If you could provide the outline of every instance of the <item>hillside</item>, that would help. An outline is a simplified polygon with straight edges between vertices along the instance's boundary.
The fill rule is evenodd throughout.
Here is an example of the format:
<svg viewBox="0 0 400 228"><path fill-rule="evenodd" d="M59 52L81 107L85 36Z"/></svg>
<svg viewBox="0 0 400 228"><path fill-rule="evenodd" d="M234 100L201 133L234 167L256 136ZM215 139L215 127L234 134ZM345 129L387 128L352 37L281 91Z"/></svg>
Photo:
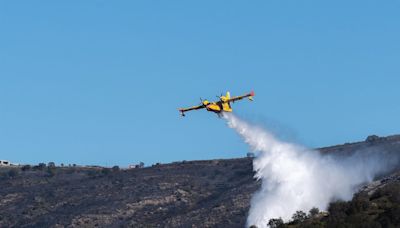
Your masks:
<svg viewBox="0 0 400 228"><path fill-rule="evenodd" d="M0 168L0 227L96 227L113 226L148 227L244 227L252 194L259 188L260 183L253 179L252 158L235 159L181 162L157 165L145 168L124 170L95 167L48 167L42 166L7 168ZM323 153L336 153L345 157L358 150L384 150L393 153L400 153L400 136L380 137L370 137L364 142L352 143L319 149ZM363 188L364 192L369 192L373 195L385 186L399 179L398 173Z"/></svg>
<svg viewBox="0 0 400 228"><path fill-rule="evenodd" d="M252 159L233 159L229 160L197 161L155 166L149 168L126 170L117 170L86 168L59 168L39 170L20 171L10 177L3 177L1 181L0 226L20 226L24 225L35 226L66 225L79 226L129 225L133 227L164 227L189 226L193 224L219 225L228 226L234 224L243 226L248 209L251 193L257 190L258 186L252 177Z"/></svg>

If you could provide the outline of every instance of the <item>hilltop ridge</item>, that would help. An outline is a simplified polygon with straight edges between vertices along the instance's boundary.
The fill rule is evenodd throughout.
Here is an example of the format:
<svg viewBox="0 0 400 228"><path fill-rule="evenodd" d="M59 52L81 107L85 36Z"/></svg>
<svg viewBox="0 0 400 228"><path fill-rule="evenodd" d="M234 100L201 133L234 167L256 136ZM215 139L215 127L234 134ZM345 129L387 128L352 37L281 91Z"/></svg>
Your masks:
<svg viewBox="0 0 400 228"><path fill-rule="evenodd" d="M151 167L123 170L118 168L86 167L4 167L0 168L0 196L0 227L16 226L39 227L93 227L116 226L145 227L244 227L252 195L260 186L260 182L253 178L252 158L237 158L235 159L221 159L202 161L189 161L155 165ZM343 156L347 156L359 150L371 149L388 151L394 153L400 153L400 135L384 137L370 136L366 141L327 147L318 149L324 154L337 153ZM381 185L398 179L400 173L395 173L388 179L375 183L375 189ZM373 182L370 186L365 187L360 191L373 191Z"/></svg>

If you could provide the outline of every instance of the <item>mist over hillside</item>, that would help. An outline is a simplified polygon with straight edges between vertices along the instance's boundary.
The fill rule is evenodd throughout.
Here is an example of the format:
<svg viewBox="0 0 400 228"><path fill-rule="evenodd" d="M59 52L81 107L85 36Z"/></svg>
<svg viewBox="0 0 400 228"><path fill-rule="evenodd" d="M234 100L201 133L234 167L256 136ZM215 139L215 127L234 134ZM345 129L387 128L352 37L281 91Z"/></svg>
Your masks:
<svg viewBox="0 0 400 228"><path fill-rule="evenodd" d="M177 162L169 164L160 164L144 168L128 169L93 167L62 167L44 166L0 167L0 227L97 227L115 226L142 227L245 227L252 197L260 188L260 182L253 178L253 158L239 158L235 159L200 161ZM351 143L319 149L322 154L334 154L345 157L350 156L357 151L381 151L387 153L400 153L400 136L380 137L370 136L365 142ZM390 173L381 174L382 180L360 188L363 192L371 192L399 179L396 168ZM390 179L386 177L394 172Z"/></svg>

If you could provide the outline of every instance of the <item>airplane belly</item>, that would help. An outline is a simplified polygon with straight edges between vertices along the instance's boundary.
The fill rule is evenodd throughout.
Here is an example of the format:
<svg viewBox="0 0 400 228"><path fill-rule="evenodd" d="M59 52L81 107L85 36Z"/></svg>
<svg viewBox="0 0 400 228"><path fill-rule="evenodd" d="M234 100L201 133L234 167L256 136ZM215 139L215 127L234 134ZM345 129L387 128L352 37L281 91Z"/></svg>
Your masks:
<svg viewBox="0 0 400 228"><path fill-rule="evenodd" d="M207 108L208 111L219 112L221 111L221 109L218 105L214 104L210 104L212 105L208 105Z"/></svg>

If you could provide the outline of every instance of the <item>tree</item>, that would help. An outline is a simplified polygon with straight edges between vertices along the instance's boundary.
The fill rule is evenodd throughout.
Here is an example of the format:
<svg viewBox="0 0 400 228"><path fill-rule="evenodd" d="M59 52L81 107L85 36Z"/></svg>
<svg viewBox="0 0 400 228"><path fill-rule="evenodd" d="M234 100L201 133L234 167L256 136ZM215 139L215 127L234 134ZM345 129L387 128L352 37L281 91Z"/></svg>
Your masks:
<svg viewBox="0 0 400 228"><path fill-rule="evenodd" d="M139 168L144 168L144 163L142 162L139 163Z"/></svg>
<svg viewBox="0 0 400 228"><path fill-rule="evenodd" d="M34 167L34 170L37 170L44 171L46 167L46 164L44 163L39 163L38 165Z"/></svg>
<svg viewBox="0 0 400 228"><path fill-rule="evenodd" d="M121 170L120 169L119 166L113 166L112 169L113 172L117 172Z"/></svg>
<svg viewBox="0 0 400 228"><path fill-rule="evenodd" d="M381 140L385 139L383 138L382 138L376 135L370 135L370 137L369 135L365 141L370 144L373 144L380 141Z"/></svg>
<svg viewBox="0 0 400 228"><path fill-rule="evenodd" d="M309 211L309 213L310 217L314 217L318 215L319 213L319 209L315 207L313 208Z"/></svg>
<svg viewBox="0 0 400 228"><path fill-rule="evenodd" d="M295 212L297 213L293 214L292 219L294 223L299 223L304 222L307 218L307 216L305 212L301 211L297 211Z"/></svg>
<svg viewBox="0 0 400 228"><path fill-rule="evenodd" d="M275 218L271 219L270 219L268 223L268 226L271 228L278 228L283 227L284 223L282 219L281 218L275 219L277 218L273 219Z"/></svg>

